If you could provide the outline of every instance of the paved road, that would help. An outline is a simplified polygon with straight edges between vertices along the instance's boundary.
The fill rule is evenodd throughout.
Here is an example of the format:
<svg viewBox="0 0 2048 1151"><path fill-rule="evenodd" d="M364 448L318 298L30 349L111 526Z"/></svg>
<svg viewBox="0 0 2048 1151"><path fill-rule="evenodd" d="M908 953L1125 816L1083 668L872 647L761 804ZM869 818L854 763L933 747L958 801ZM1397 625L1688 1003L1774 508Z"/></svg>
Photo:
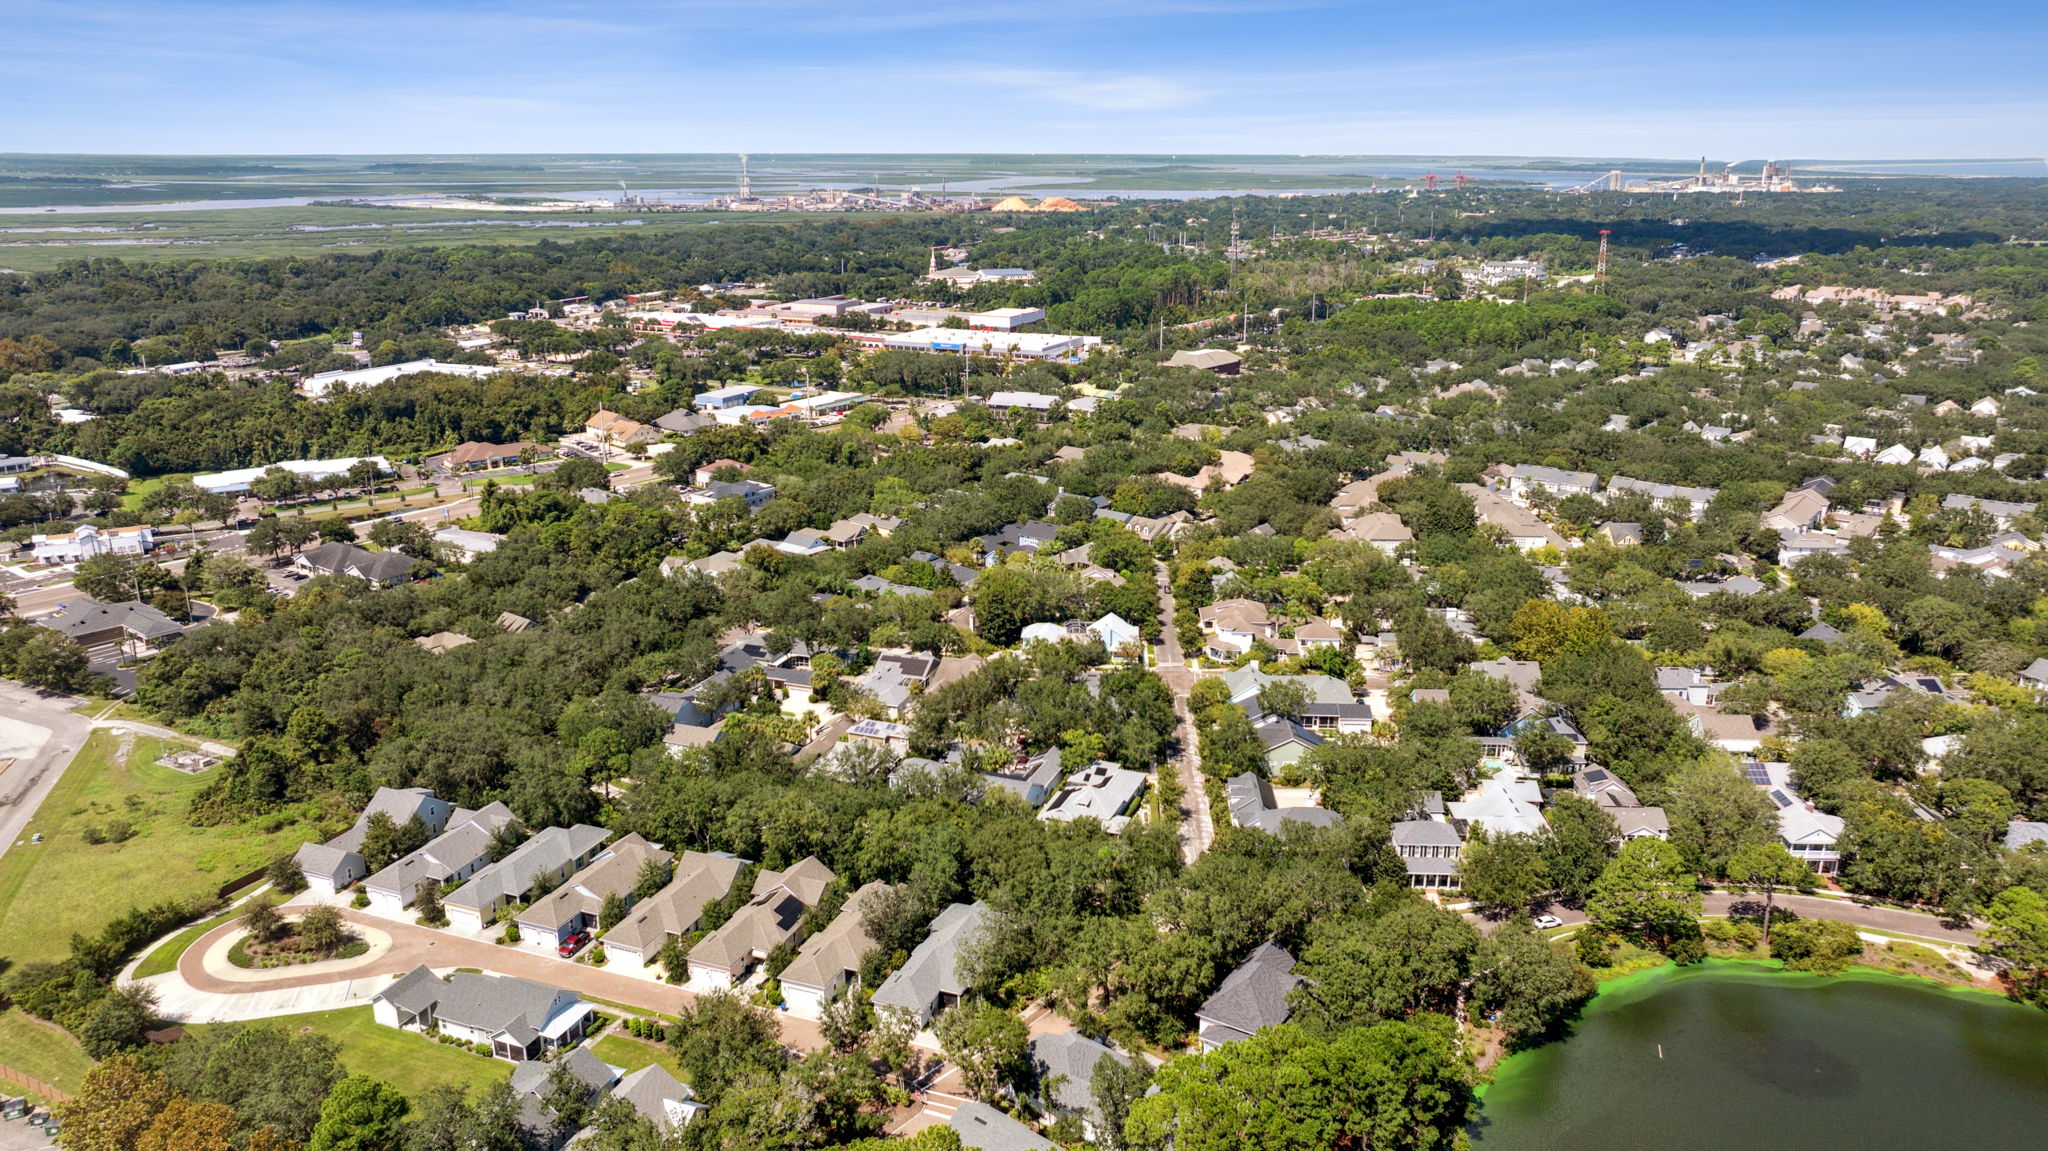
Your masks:
<svg viewBox="0 0 2048 1151"><path fill-rule="evenodd" d="M1846 900L1781 892L1774 900L1777 910L1788 910L1806 918L1827 918L1843 921L1865 929L1919 937L1967 947L1976 945L1980 940L1975 930L1948 927L1938 916L1890 907L1860 905ZM1710 892L1704 896L1704 913L1708 916L1727 916L1735 906L1742 905L1744 914L1754 914L1752 907L1761 909L1761 897L1744 893ZM1587 918L1584 911L1553 905L1546 910L1567 925L1583 924ZM1474 917L1484 927L1491 927L1493 922Z"/></svg>
<svg viewBox="0 0 2048 1151"><path fill-rule="evenodd" d="M470 967L497 974L522 977L650 1011L673 1014L696 1000L695 994L670 985L565 960L525 947L500 945L345 909L341 912L347 920L377 929L393 938L393 947L375 962L340 973L295 974L280 968L273 979L229 981L207 973L203 957L215 943L239 929L233 922L206 934L180 956L177 974L181 982L196 991L216 996L273 995L278 991L346 983L405 973L423 964L435 969ZM825 1045L817 1024L782 1013L775 1013L784 1045L810 1051Z"/></svg>
<svg viewBox="0 0 2048 1151"><path fill-rule="evenodd" d="M91 723L70 709L84 702L71 696L49 696L11 681L0 681L0 758L14 761L0 773L0 856L10 850L89 734Z"/></svg>
<svg viewBox="0 0 2048 1151"><path fill-rule="evenodd" d="M1214 828L1200 767L1198 748L1188 698L1197 676L1186 666L1176 627L1177 604L1170 587L1164 564L1154 570L1161 601L1161 639L1157 647L1157 672L1172 690L1178 721L1176 738L1182 750L1171 766L1181 781L1184 811L1181 834L1185 862L1192 863L1214 843Z"/></svg>

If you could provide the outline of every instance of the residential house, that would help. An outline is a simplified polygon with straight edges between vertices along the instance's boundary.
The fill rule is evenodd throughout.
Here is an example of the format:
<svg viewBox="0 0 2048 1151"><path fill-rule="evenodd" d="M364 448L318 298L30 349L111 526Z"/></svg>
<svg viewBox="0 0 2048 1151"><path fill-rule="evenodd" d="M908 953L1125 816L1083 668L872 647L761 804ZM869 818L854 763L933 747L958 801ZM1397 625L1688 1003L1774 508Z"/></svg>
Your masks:
<svg viewBox="0 0 2048 1151"><path fill-rule="evenodd" d="M1268 769L1274 771L1299 763L1309 752L1325 742L1323 738L1292 719L1277 715L1265 715L1254 723L1254 732L1261 744Z"/></svg>
<svg viewBox="0 0 2048 1151"><path fill-rule="evenodd" d="M838 915L820 932L805 942L779 979L787 1011L803 1019L818 1020L825 1006L838 997L841 991L856 985L863 957L876 946L864 927L863 916L892 892L892 886L873 880L850 895Z"/></svg>
<svg viewBox="0 0 2048 1151"><path fill-rule="evenodd" d="M1447 822L1431 819L1409 819L1391 824L1390 836L1394 851L1403 860L1411 887L1428 890L1456 890L1460 885L1459 868L1463 839L1457 827Z"/></svg>
<svg viewBox="0 0 2048 1151"><path fill-rule="evenodd" d="M2038 658L2018 673L2019 682L2039 692L2048 693L2048 658Z"/></svg>
<svg viewBox="0 0 2048 1151"><path fill-rule="evenodd" d="M860 689L876 700L891 719L902 719L938 670L939 657L919 652L892 652L878 654L873 665L851 681L852 686Z"/></svg>
<svg viewBox="0 0 2048 1151"><path fill-rule="evenodd" d="M422 885L431 880L443 889L461 883L490 862L490 853L499 831L516 823L513 813L501 803L494 802L477 811L457 810L448 817L446 829L416 850L369 876L362 884L373 912L399 918L412 905Z"/></svg>
<svg viewBox="0 0 2048 1151"><path fill-rule="evenodd" d="M1120 833L1130 821L1127 815L1146 786L1147 778L1143 773L1129 770L1109 761L1097 761L1070 774L1038 816L1039 820L1051 822L1069 822L1083 818L1094 818L1110 834Z"/></svg>
<svg viewBox="0 0 2048 1151"><path fill-rule="evenodd" d="M594 1009L573 992L525 979L457 971L443 979L421 965L371 998L373 1019L384 1026L422 1031L437 1030L440 1034L469 1043L489 1045L495 1057L515 1062L532 1060L580 1040Z"/></svg>
<svg viewBox="0 0 2048 1151"><path fill-rule="evenodd" d="M1763 740L1775 731L1775 725L1768 716L1751 716L1722 712L1717 706L1696 704L1681 699L1674 701L1674 707L1690 726L1694 734L1705 742L1737 755L1754 754L1761 749Z"/></svg>
<svg viewBox="0 0 2048 1151"><path fill-rule="evenodd" d="M1369 543L1387 555L1394 555L1401 546L1414 540L1413 534L1395 513L1388 512L1372 512L1358 517L1345 524L1337 534L1344 537Z"/></svg>
<svg viewBox="0 0 2048 1151"><path fill-rule="evenodd" d="M1795 536L1819 525L1829 512L1829 500L1823 492L1801 487L1789 491L1778 504L1765 514L1762 526L1788 537Z"/></svg>
<svg viewBox="0 0 2048 1151"><path fill-rule="evenodd" d="M1536 780L1512 778L1502 770L1484 779L1461 799L1449 802L1447 806L1451 819L1466 827L1482 827L1491 835L1519 834L1540 835L1547 826L1541 812L1542 790Z"/></svg>
<svg viewBox="0 0 2048 1151"><path fill-rule="evenodd" d="M295 569L308 576L328 575L360 578L378 586L390 586L407 580L416 564L413 558L398 552L389 551L375 552L351 544L332 542L299 553L291 563Z"/></svg>
<svg viewBox="0 0 2048 1151"><path fill-rule="evenodd" d="M1099 1142L1098 1124L1103 1120L1094 1100L1094 1076L1097 1065L1105 1058L1129 1059L1101 1043L1074 1031L1039 1035L1029 1041L1027 1052L1033 1073L1031 1078L1041 1086L1039 1102L1041 1109L1054 1115L1071 1116L1079 1122L1084 1140L1091 1143Z"/></svg>
<svg viewBox="0 0 2048 1151"><path fill-rule="evenodd" d="M723 990L745 981L777 946L798 944L803 940L802 921L805 912L819 902L835 874L815 857L807 857L785 871L761 871L756 877L749 902L739 908L727 922L703 937L688 951L688 987L699 993Z"/></svg>
<svg viewBox="0 0 2048 1151"><path fill-rule="evenodd" d="M1718 693L1719 685L1712 682L1696 668L1660 666L1654 669L1659 692L1667 698L1676 701L1680 700L1697 705L1707 705Z"/></svg>
<svg viewBox="0 0 2048 1151"><path fill-rule="evenodd" d="M1688 509L1687 518L1698 521L1718 494L1718 489L1657 483L1617 475L1610 478L1605 493L1610 501L1619 493L1632 492L1647 496L1661 508L1674 502L1685 504Z"/></svg>
<svg viewBox="0 0 2048 1151"><path fill-rule="evenodd" d="M1113 658L1128 650L1143 650L1143 633L1139 627L1126 621L1112 611L1087 626L1089 631L1102 642L1104 648Z"/></svg>
<svg viewBox="0 0 2048 1151"><path fill-rule="evenodd" d="M1198 613L1199 628L1207 638L1207 653L1217 659L1228 659L1249 653L1255 641L1276 639L1278 631L1263 603L1243 598L1233 598L1201 608Z"/></svg>
<svg viewBox="0 0 2048 1151"><path fill-rule="evenodd" d="M2019 820L2015 819L2009 822L2003 844L2010 850L2021 851L2039 844L2048 844L2048 822Z"/></svg>
<svg viewBox="0 0 2048 1151"><path fill-rule="evenodd" d="M1791 785L1792 769L1788 763L1751 761L1743 766L1748 780L1765 792L1777 810L1779 838L1786 850L1805 863L1818 875L1835 875L1840 867L1839 842L1846 828L1842 818L1818 810L1812 803L1799 796Z"/></svg>
<svg viewBox="0 0 2048 1151"><path fill-rule="evenodd" d="M1277 837L1283 835L1287 824L1298 824L1313 827L1329 827L1341 825L1342 817L1326 808L1310 806L1280 806L1269 781L1255 773L1247 772L1227 780L1225 784L1226 803L1234 824L1241 828L1255 828Z"/></svg>
<svg viewBox="0 0 2048 1151"><path fill-rule="evenodd" d="M1527 509L1505 499L1497 493L1475 484L1457 484L1458 489L1473 500L1475 513L1480 523L1497 528L1517 548L1524 551L1544 547L1565 550L1569 545L1561 536Z"/></svg>
<svg viewBox="0 0 2048 1151"><path fill-rule="evenodd" d="M1560 499L1574 494L1593 495L1598 491L1598 478L1594 473L1574 471L1539 465L1517 465L1506 470L1505 489L1510 499L1526 506L1534 495L1541 494Z"/></svg>
<svg viewBox="0 0 2048 1151"><path fill-rule="evenodd" d="M675 857L635 833L630 833L603 848L592 860L564 883L520 912L517 918L522 944L551 952L567 937L598 928L602 909L608 898L616 895L630 908L634 902L633 891L642 869L650 862L667 864Z"/></svg>
<svg viewBox="0 0 2048 1151"><path fill-rule="evenodd" d="M360 849L372 816L380 813L401 826L417 818L428 835L437 834L447 825L454 807L425 788L398 789L379 787L361 815L348 830L323 844L304 843L293 856L311 892L329 897L369 875Z"/></svg>
<svg viewBox="0 0 2048 1151"><path fill-rule="evenodd" d="M1038 521L1008 524L996 532L980 537L978 542L985 566L993 566L1007 556L1017 552L1034 553L1054 540L1058 533L1057 526Z"/></svg>
<svg viewBox="0 0 2048 1151"><path fill-rule="evenodd" d="M442 898L442 906L452 922L480 931L492 923L500 910L516 902L527 902L537 887L551 889L592 860L611 834L602 828L579 824L569 828L551 827L540 831L503 858L478 870L468 881Z"/></svg>
<svg viewBox="0 0 2048 1151"><path fill-rule="evenodd" d="M726 896L749 861L730 854L687 851L676 859L670 882L657 893L633 905L626 918L608 930L603 937L608 959L607 970L658 978L656 958L666 944L698 931L704 907Z"/></svg>
<svg viewBox="0 0 2048 1151"><path fill-rule="evenodd" d="M1219 676L1230 693L1230 702L1242 708L1255 722L1266 713L1258 700L1267 687L1278 684L1300 685L1309 701L1308 714L1303 717L1304 726L1311 726L1309 717L1314 716L1314 727L1341 730L1356 728L1360 716L1352 706L1357 702L1348 684L1334 677L1322 674L1274 675L1265 672L1259 661L1253 661ZM1369 730L1370 708L1364 713L1365 729Z"/></svg>
<svg viewBox="0 0 2048 1151"><path fill-rule="evenodd" d="M947 1121L947 1126L957 1136L964 1151L1058 1151L1057 1145L1036 1133L1019 1121L984 1103L971 1100L958 1104Z"/></svg>
<svg viewBox="0 0 2048 1151"><path fill-rule="evenodd" d="M1669 839L1669 819L1661 807L1644 807L1633 791L1604 768L1589 766L1574 773L1573 792L1595 803L1615 822L1617 834L1624 840L1652 836L1662 839Z"/></svg>
<svg viewBox="0 0 2048 1151"><path fill-rule="evenodd" d="M1009 772L985 772L982 778L991 788L1004 790L1014 794L1028 806L1035 809L1043 804L1064 777L1061 749L1053 747L1027 759L1021 759Z"/></svg>
<svg viewBox="0 0 2048 1151"><path fill-rule="evenodd" d="M971 905L954 903L940 912L931 925L928 935L912 952L903 965L885 979L871 997L877 1013L890 1008L906 1012L921 1027L958 1002L970 989L959 970L960 953L978 937L990 913L986 904L978 902Z"/></svg>
<svg viewBox="0 0 2048 1151"><path fill-rule="evenodd" d="M1276 944L1269 941L1255 949L1248 958L1223 981L1216 992L1197 1009L1198 1041L1202 1053L1212 1052L1228 1043L1246 1039L1262 1028L1286 1022L1289 1015L1288 994L1303 981L1294 971L1295 958Z"/></svg>
<svg viewBox="0 0 2048 1151"><path fill-rule="evenodd" d="M610 1095L625 1102L663 1134L670 1134L708 1109L695 1098L693 1091L658 1064L651 1064L621 1077L610 1091Z"/></svg>
<svg viewBox="0 0 2048 1151"><path fill-rule="evenodd" d="M510 1091L519 1110L518 1123L526 1135L526 1145L541 1151L561 1151L571 1141L566 1137L563 1107L574 1107L587 1114L598 1098L619 1083L623 1069L606 1064L587 1047L575 1047L550 1060L529 1060L514 1064L509 1080ZM573 1103L561 1095L555 1073L558 1068L566 1072L579 1097Z"/></svg>
<svg viewBox="0 0 2048 1151"><path fill-rule="evenodd" d="M1943 499L1941 506L1944 510L1957 511L1979 511L1992 518L1999 532L2009 530L2013 521L2022 517L2032 515L2038 508L2037 503L1994 500L1952 492Z"/></svg>
<svg viewBox="0 0 2048 1151"><path fill-rule="evenodd" d="M710 506L727 499L735 499L743 502L751 513L775 498L776 490L773 485L753 480L734 481L714 481L683 493L684 501L699 506Z"/></svg>

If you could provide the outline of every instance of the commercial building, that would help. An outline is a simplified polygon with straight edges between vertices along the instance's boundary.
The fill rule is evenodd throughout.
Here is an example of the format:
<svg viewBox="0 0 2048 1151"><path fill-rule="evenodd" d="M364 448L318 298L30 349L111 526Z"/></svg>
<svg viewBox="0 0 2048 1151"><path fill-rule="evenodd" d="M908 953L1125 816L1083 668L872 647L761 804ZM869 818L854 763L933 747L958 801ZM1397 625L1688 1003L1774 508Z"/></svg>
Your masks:
<svg viewBox="0 0 2048 1151"><path fill-rule="evenodd" d="M494 365L476 365L445 363L430 359L377 367L321 373L305 379L297 386L300 394L310 399L324 399L335 391L359 387L375 387L406 375L428 373L462 376L477 379L497 374L504 369Z"/></svg>
<svg viewBox="0 0 2048 1151"><path fill-rule="evenodd" d="M880 343L884 349L1034 359L1056 359L1077 360L1085 357L1102 342L1100 337L1062 334L941 328L934 327L887 335Z"/></svg>
<svg viewBox="0 0 2048 1151"><path fill-rule="evenodd" d="M279 468L303 480L322 480L345 476L356 464L366 461L374 463L384 474L392 471L389 461L380 455L316 460L288 460L265 466L194 475L192 483L206 493L235 494L249 492L250 484L273 468Z"/></svg>

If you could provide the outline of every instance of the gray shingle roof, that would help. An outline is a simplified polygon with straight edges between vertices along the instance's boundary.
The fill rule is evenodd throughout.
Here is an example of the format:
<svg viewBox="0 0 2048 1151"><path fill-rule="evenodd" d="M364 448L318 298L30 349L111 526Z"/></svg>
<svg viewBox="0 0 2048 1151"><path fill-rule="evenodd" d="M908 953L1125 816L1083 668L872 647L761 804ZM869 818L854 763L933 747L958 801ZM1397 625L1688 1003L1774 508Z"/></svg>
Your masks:
<svg viewBox="0 0 2048 1151"><path fill-rule="evenodd" d="M1250 1036L1261 1028L1285 1022L1290 1013L1286 997L1303 980L1292 972L1296 961L1286 950L1269 941L1255 950L1239 968L1232 972L1197 1012L1205 1037L1216 1043Z"/></svg>
<svg viewBox="0 0 2048 1151"><path fill-rule="evenodd" d="M442 981L423 965L413 970L375 997L416 1015L431 1008L434 1018L487 1033L532 1031L547 1025L552 1007L564 990L531 980L458 971Z"/></svg>
<svg viewBox="0 0 2048 1151"><path fill-rule="evenodd" d="M974 1151L1057 1151L1056 1145L1016 1120L985 1104L970 1101L960 1105L947 1124L959 1136L962 1147Z"/></svg>
<svg viewBox="0 0 2048 1151"><path fill-rule="evenodd" d="M921 1014L929 1010L942 993L961 997L969 990L957 969L961 950L981 929L990 910L985 903L951 904L935 918L927 938L914 949L904 965L885 979L873 995L874 1006L903 1008Z"/></svg>
<svg viewBox="0 0 2048 1151"><path fill-rule="evenodd" d="M655 895L635 905L627 917L604 935L608 946L622 946L649 957L662 946L668 936L680 937L696 930L704 906L726 895L748 861L725 853L710 854L686 851L677 861L671 882Z"/></svg>
<svg viewBox="0 0 2048 1151"><path fill-rule="evenodd" d="M828 926L806 942L780 977L785 985L822 989L833 984L848 971L859 971L862 957L876 945L863 926L863 911L893 890L890 885L874 880L850 895L839 914Z"/></svg>
<svg viewBox="0 0 2048 1151"><path fill-rule="evenodd" d="M550 827L540 832L502 859L483 868L444 900L444 905L480 910L502 899L515 899L525 894L538 876L555 872L606 841L610 833L603 828L579 824L569 828Z"/></svg>

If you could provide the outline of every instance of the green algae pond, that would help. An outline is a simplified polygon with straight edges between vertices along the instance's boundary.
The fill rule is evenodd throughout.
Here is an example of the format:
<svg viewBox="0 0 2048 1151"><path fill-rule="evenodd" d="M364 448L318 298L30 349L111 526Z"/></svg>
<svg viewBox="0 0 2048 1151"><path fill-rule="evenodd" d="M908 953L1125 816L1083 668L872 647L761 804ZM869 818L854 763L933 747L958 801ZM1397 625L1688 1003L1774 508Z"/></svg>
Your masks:
<svg viewBox="0 0 2048 1151"><path fill-rule="evenodd" d="M1567 1039L1512 1056L1497 1067L1470 1135L1482 1151L1625 1151L1653 1147L1698 1151L1830 1148L1972 1149L2048 1148L2048 1012L1904 977L1857 973L1831 978L1786 973L1762 965L1712 962L1682 969L1663 967L1606 986Z"/></svg>

